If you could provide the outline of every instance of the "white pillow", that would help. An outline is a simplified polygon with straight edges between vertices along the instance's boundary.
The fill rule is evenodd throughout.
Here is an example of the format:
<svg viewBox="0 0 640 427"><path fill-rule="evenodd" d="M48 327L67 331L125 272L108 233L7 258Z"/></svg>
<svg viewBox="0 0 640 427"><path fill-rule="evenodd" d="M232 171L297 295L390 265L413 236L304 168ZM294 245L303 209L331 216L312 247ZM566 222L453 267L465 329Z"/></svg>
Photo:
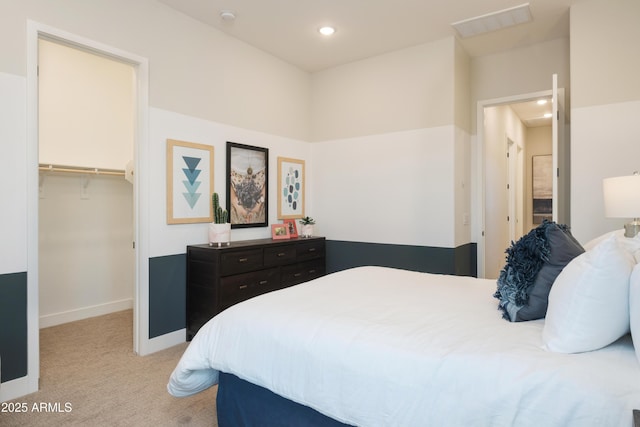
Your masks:
<svg viewBox="0 0 640 427"><path fill-rule="evenodd" d="M573 259L556 278L549 295L549 304L542 336L544 345L547 350L564 353L573 353L591 351L607 346L628 332L630 328L629 317L629 283L631 272L635 264L632 256L622 248L613 234L588 251Z"/></svg>
<svg viewBox="0 0 640 427"><path fill-rule="evenodd" d="M630 327L636 355L640 363L640 264L637 264L633 269L630 280L630 299L629 303L630 309Z"/></svg>
<svg viewBox="0 0 640 427"><path fill-rule="evenodd" d="M586 251L590 250L610 236L615 236L618 241L622 246L626 250L634 256L636 263L640 262L640 234L639 234L632 238L624 237L625 229L619 229L614 231L606 233L587 242L583 247Z"/></svg>

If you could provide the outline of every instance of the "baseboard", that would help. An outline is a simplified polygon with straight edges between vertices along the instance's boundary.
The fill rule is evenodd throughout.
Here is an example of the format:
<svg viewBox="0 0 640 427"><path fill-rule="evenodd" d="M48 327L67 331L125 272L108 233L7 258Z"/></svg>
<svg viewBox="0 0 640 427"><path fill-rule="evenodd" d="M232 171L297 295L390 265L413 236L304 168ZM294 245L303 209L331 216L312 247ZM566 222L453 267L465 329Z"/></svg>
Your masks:
<svg viewBox="0 0 640 427"><path fill-rule="evenodd" d="M48 315L40 316L39 320L41 329L66 323L112 313L133 308L133 299L126 299L82 308Z"/></svg>
<svg viewBox="0 0 640 427"><path fill-rule="evenodd" d="M186 328L185 328L147 340L141 344L139 351L139 355L142 356L148 355L186 342Z"/></svg>
<svg viewBox="0 0 640 427"><path fill-rule="evenodd" d="M37 381L33 381L28 375L27 376L8 381L0 384L0 402L3 402L15 399L38 391Z"/></svg>

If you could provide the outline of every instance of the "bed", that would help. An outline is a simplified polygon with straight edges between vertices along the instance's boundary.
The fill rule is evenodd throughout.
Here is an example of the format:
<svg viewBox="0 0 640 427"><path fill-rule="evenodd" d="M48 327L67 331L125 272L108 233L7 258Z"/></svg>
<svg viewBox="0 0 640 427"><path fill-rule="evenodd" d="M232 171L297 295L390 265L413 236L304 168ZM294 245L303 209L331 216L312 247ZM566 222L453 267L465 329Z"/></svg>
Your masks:
<svg viewBox="0 0 640 427"><path fill-rule="evenodd" d="M520 322L506 322L494 299L496 280L423 273L383 267L365 266L337 272L300 285L260 296L227 309L211 320L197 333L170 377L168 389L173 396L189 396L219 383L217 402L218 419L220 427L245 425L390 426L477 426L616 427L633 425L632 409L640 407L640 367L633 343L627 307L627 333L595 351L551 351L545 341L545 319ZM636 268L626 279L627 305L630 280L640 284L640 270Z"/></svg>

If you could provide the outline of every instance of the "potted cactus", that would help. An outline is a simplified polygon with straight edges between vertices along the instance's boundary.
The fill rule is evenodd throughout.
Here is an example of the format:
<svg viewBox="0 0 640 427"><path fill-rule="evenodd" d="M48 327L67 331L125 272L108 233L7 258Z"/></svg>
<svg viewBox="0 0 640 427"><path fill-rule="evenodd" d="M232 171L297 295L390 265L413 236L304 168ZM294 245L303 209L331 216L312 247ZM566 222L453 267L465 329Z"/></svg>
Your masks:
<svg viewBox="0 0 640 427"><path fill-rule="evenodd" d="M307 216L300 219L299 222L302 226L300 235L304 238L312 237L313 233L313 225L315 224L315 220L312 218L308 216Z"/></svg>
<svg viewBox="0 0 640 427"><path fill-rule="evenodd" d="M222 209L219 203L219 196L215 191L212 195L212 202L214 218L214 222L209 225L209 245L212 246L217 243L219 247L225 242L228 246L230 243L230 235L231 225L229 222L229 216L227 211Z"/></svg>

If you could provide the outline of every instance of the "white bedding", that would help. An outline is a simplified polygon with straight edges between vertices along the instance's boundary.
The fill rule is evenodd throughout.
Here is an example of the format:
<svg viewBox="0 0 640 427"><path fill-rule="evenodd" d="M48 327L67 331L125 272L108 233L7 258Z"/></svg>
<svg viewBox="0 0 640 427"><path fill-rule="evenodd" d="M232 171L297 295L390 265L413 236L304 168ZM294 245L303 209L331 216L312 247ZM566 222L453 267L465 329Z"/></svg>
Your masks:
<svg viewBox="0 0 640 427"><path fill-rule="evenodd" d="M205 325L194 338L170 378L168 389L173 396L184 396L196 393L217 383L218 371L228 372L345 423L361 426L526 426L539 427L632 426L632 408L640 408L640 367L629 335L600 351L578 354L553 353L542 349L541 333L544 320L514 323L503 320L492 295L496 288L495 281L472 278L421 273L378 267L361 267L332 274L294 287L260 296L227 309Z"/></svg>

